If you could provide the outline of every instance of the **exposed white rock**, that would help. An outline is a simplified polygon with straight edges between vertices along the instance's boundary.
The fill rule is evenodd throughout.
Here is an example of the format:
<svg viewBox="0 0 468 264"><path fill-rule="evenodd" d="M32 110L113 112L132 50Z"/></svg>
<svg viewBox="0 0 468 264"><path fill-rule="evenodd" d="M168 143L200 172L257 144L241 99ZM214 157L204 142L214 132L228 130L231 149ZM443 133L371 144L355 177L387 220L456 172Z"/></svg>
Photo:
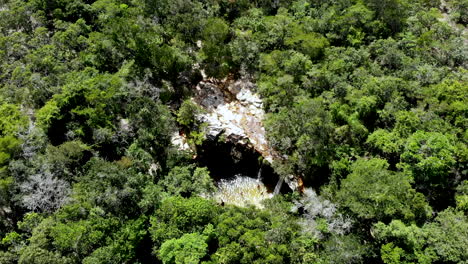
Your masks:
<svg viewBox="0 0 468 264"><path fill-rule="evenodd" d="M236 95L237 100L242 104L249 107L252 111L262 110L260 111L262 112L258 114L263 114L262 105L262 101L260 97L249 89L242 89Z"/></svg>
<svg viewBox="0 0 468 264"><path fill-rule="evenodd" d="M274 160L278 160L285 159L274 150L270 146L267 140L266 133L264 126L264 120L265 114L260 96L255 92L256 88L255 84L248 80L240 80L234 81L228 77L222 80L208 79L204 78L196 87L195 96L191 99L205 110L205 111L197 116L197 119L207 124L205 132L208 137L216 138L222 135L227 140L237 144L243 144L256 150L267 161L272 164ZM272 195L278 193L284 180L293 190L301 190L302 184L292 175L284 179L280 179ZM249 183L243 180L237 180L243 184L249 185ZM220 185L221 189L222 187L229 183L225 182ZM259 199L263 199L268 196L259 196ZM258 202L254 202L256 205L261 204Z"/></svg>
<svg viewBox="0 0 468 264"><path fill-rule="evenodd" d="M202 41L201 40L197 40L196 43L197 47L201 49L202 47Z"/></svg>
<svg viewBox="0 0 468 264"><path fill-rule="evenodd" d="M179 132L174 132L171 137L171 142L173 146L180 150L185 151L190 151L190 147L185 137L179 134Z"/></svg>
<svg viewBox="0 0 468 264"><path fill-rule="evenodd" d="M148 174L152 176L154 176L158 175L158 173L161 169L161 167L159 163L152 163L150 166L149 171L148 169Z"/></svg>
<svg viewBox="0 0 468 264"><path fill-rule="evenodd" d="M120 126L120 130L124 132L129 132L131 128L130 125L129 120L127 119L120 119L119 126Z"/></svg>
<svg viewBox="0 0 468 264"><path fill-rule="evenodd" d="M202 81L196 88L197 92L194 101L204 108L206 112L197 116L199 120L208 124L207 131L208 136L216 137L223 133L226 138L241 144L248 144L261 154L265 159L271 163L278 155L269 147L263 123L265 114L262 107L262 101L258 94L254 92L255 86L251 81L240 80L229 83L229 81L224 80L217 83L212 83L215 81Z"/></svg>

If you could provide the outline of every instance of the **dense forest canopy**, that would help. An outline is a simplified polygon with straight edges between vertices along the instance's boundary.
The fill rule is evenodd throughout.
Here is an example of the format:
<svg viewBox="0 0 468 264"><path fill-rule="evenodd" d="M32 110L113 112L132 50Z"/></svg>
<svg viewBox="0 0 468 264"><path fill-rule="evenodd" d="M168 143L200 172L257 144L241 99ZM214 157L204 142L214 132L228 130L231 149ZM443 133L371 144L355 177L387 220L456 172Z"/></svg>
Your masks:
<svg viewBox="0 0 468 264"><path fill-rule="evenodd" d="M208 263L468 263L468 79L468 0L234 0L1 0L0 5L0 263ZM239 207L214 201L210 196L218 187L209 169L192 154L203 146L205 124L195 117L201 109L190 101L196 85L204 78L222 80L226 78L247 79L255 83L266 113L264 122L270 146L284 158L274 160L272 167L281 178L291 174L303 180L306 188L277 195L258 206ZM171 135L183 130L193 151L179 150L171 144Z"/></svg>

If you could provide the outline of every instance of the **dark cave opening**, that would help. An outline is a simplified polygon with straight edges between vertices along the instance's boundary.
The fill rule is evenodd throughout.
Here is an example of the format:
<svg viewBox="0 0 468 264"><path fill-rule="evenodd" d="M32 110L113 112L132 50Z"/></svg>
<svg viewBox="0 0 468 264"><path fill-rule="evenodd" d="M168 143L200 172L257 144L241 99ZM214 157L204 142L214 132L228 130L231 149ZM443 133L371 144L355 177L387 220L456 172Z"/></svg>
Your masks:
<svg viewBox="0 0 468 264"><path fill-rule="evenodd" d="M262 160L261 154L251 147L237 143L237 144L229 141L225 142L216 138L209 138L197 149L197 159L199 166L206 167L208 168L214 181L218 182L223 179L233 179L236 175L240 175L258 179L259 171L261 180L268 190L269 192L273 192L279 180L279 176L267 162L263 162ZM280 190L280 193L287 193L292 191L287 184L283 183Z"/></svg>

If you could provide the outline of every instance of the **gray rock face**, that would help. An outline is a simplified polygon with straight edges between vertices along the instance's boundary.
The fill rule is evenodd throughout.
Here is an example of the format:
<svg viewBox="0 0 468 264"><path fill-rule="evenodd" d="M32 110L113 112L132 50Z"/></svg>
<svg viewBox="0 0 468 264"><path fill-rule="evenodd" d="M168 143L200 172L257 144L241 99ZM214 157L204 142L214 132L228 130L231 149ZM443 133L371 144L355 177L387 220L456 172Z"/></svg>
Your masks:
<svg viewBox="0 0 468 264"><path fill-rule="evenodd" d="M172 145L176 147L178 149L184 151L190 151L190 147L185 136L179 134L179 132L174 132L171 137L171 141Z"/></svg>
<svg viewBox="0 0 468 264"><path fill-rule="evenodd" d="M208 124L207 131L207 136L216 137L223 133L225 138L235 143L248 145L252 147L271 163L275 158L279 156L269 145L266 138L266 132L263 125L264 114L261 98L255 92L255 84L247 80L243 80L231 81L227 80L222 82L208 81L204 81L200 82L196 89L196 96L192 99L206 110L206 112L197 116L199 120Z"/></svg>
<svg viewBox="0 0 468 264"><path fill-rule="evenodd" d="M207 137L212 138L217 138L221 136L226 140L232 143L244 145L249 148L253 148L267 161L271 164L275 160L285 159L271 148L267 140L266 131L264 127L264 119L265 115L261 98L256 92L256 85L248 80L234 80L227 78L223 80L210 79L205 77L196 87L195 95L191 100L206 110L195 118L207 124L205 132ZM292 175L280 180L277 185L278 193L284 180L292 190L300 189L296 178ZM183 137L175 133L172 138L172 144L182 150L189 150L190 148Z"/></svg>
<svg viewBox="0 0 468 264"><path fill-rule="evenodd" d="M219 88L214 84L209 82L200 82L197 87L197 91L196 98L197 103L206 109L211 109L216 108L220 105L225 103L225 99L223 94Z"/></svg>
<svg viewBox="0 0 468 264"><path fill-rule="evenodd" d="M265 114L260 96L255 92L256 88L255 84L248 80L231 80L227 79L222 81L212 80L201 81L196 88L197 92L193 100L205 109L206 112L197 116L199 120L208 124L207 131L207 136L215 138L223 134L226 139L236 144L242 144L252 148L262 155L264 159L271 163L275 160L284 159L275 150L271 148L267 140L266 131L264 127L264 118ZM279 180L275 193L279 192L283 181L287 183L291 189L295 190L300 189L297 179L293 175Z"/></svg>

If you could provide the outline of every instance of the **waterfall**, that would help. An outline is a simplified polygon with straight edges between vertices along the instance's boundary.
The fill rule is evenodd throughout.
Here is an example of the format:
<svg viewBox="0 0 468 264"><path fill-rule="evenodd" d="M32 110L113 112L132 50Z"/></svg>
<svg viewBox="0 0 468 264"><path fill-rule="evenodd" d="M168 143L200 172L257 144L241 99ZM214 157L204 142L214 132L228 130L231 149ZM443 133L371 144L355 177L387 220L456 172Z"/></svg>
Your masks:
<svg viewBox="0 0 468 264"><path fill-rule="evenodd" d="M279 194L280 191L284 180L283 177L280 176L278 181L273 192L273 195L275 195Z"/></svg>
<svg viewBox="0 0 468 264"><path fill-rule="evenodd" d="M261 164L259 170L257 174L257 181L260 182L262 181L262 175L261 177L262 173L262 170L263 164Z"/></svg>
<svg viewBox="0 0 468 264"><path fill-rule="evenodd" d="M213 198L220 203L224 203L244 207L248 205L253 205L259 208L263 208L262 201L274 197L270 192L269 194L267 189L261 181L260 183L257 179L241 175L237 175L232 179L223 179L218 182L218 190L213 194Z"/></svg>

